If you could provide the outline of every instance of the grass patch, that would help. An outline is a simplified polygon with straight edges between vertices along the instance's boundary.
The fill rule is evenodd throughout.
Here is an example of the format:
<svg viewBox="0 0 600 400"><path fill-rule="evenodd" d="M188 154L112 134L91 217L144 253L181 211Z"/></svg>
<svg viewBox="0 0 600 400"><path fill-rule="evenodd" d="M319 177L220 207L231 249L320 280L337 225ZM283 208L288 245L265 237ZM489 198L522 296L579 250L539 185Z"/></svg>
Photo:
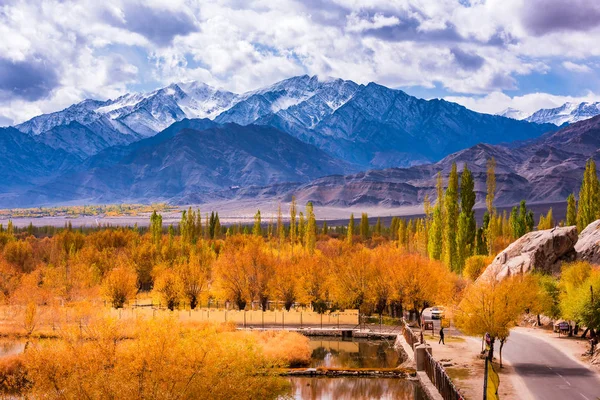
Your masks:
<svg viewBox="0 0 600 400"><path fill-rule="evenodd" d="M461 337L451 336L445 336L445 343L457 343L466 342L465 338ZM439 335L434 336L430 335L424 335L425 340L430 341L439 341Z"/></svg>

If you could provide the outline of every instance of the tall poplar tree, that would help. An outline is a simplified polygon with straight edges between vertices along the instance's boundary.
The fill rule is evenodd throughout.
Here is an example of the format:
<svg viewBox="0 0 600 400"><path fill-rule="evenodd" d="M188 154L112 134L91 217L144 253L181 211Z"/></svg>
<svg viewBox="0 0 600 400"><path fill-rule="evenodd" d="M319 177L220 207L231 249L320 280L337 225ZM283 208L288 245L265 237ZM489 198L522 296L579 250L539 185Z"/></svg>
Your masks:
<svg viewBox="0 0 600 400"><path fill-rule="evenodd" d="M566 226L572 226L577 224L577 217L576 202L575 197L573 193L572 193L568 196L567 203Z"/></svg>
<svg viewBox="0 0 600 400"><path fill-rule="evenodd" d="M444 213L445 209L444 204L443 179L442 178L441 172L438 172L436 180L436 185L437 201L435 207L433 208L433 212L428 233L427 250L429 257L436 260L440 260L442 256L443 246L444 220L445 222Z"/></svg>
<svg viewBox="0 0 600 400"><path fill-rule="evenodd" d="M351 213L349 222L348 226L347 235L347 240L348 244L352 245L353 243L353 238L355 227L355 221L353 213Z"/></svg>
<svg viewBox="0 0 600 400"><path fill-rule="evenodd" d="M305 245L306 226L304 213L302 212L299 213L298 230L298 238L299 242L303 245Z"/></svg>
<svg viewBox="0 0 600 400"><path fill-rule="evenodd" d="M261 219L261 215L260 210L257 210L256 214L255 214L254 218L253 235L256 236L262 236Z"/></svg>
<svg viewBox="0 0 600 400"><path fill-rule="evenodd" d="M429 237L427 250L430 258L436 260L440 260L441 258L443 246L443 222L441 208L439 204L434 208L432 223L429 231Z"/></svg>
<svg viewBox="0 0 600 400"><path fill-rule="evenodd" d="M282 245L285 239L285 230L283 222L282 212L281 208L281 204L280 203L278 207L277 222L277 235L280 247Z"/></svg>
<svg viewBox="0 0 600 400"><path fill-rule="evenodd" d="M458 176L456 163L453 163L451 168L444 200L445 209L444 218L445 216L443 239L443 261L450 269L454 271L458 270L456 248L456 233L458 222Z"/></svg>
<svg viewBox="0 0 600 400"><path fill-rule="evenodd" d="M297 214L296 201L295 196L292 196L292 200L290 206L290 241L292 245L295 243L296 239L296 218Z"/></svg>
<svg viewBox="0 0 600 400"><path fill-rule="evenodd" d="M152 237L152 242L156 247L159 252L161 248L162 236L162 215L158 213L154 210L151 216L150 230ZM9 230L11 227L11 221L9 221Z"/></svg>
<svg viewBox="0 0 600 400"><path fill-rule="evenodd" d="M473 207L474 208L476 197L474 190L474 181L471 172L465 163L461 176L460 185L460 212L458 220L457 243L457 272L461 273L467 258L475 252L476 224Z"/></svg>
<svg viewBox="0 0 600 400"><path fill-rule="evenodd" d="M317 232L315 213L314 215L314 210L312 202L308 202L306 208L307 215L308 219L307 223L306 242L306 246L311 256L314 252L316 243L316 230Z"/></svg>
<svg viewBox="0 0 600 400"><path fill-rule="evenodd" d="M599 206L600 186L597 175L595 162L591 158L586 164L586 166L582 183L579 194L579 198L577 212L577 227L580 232L598 217Z"/></svg>
<svg viewBox="0 0 600 400"><path fill-rule="evenodd" d="M362 213L361 218L360 229L360 233L363 240L367 240L369 236L369 224L368 217L367 213Z"/></svg>

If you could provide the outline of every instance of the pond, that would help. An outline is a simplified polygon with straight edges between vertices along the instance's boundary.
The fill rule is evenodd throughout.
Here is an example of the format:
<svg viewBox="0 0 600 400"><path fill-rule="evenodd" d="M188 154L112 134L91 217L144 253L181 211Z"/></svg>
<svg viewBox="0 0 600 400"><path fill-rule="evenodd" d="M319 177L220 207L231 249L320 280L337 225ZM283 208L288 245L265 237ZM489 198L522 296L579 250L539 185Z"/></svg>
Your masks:
<svg viewBox="0 0 600 400"><path fill-rule="evenodd" d="M417 383L411 380L390 378L363 378L345 377L333 378L321 377L317 378L307 377L290 377L293 398L299 400L335 399L344 400L390 399L407 400L421 399L420 389ZM310 341L312 352L310 367L346 368L350 369L359 368L395 368L404 361L393 347L393 341L372 341L356 339L349 341L339 338L311 337Z"/></svg>

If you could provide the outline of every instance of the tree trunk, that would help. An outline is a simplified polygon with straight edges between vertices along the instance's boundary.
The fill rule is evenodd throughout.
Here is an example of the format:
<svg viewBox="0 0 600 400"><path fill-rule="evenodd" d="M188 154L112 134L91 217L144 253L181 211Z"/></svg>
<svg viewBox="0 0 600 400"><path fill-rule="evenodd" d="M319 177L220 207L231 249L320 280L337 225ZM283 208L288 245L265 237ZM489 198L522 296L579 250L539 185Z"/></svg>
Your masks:
<svg viewBox="0 0 600 400"><path fill-rule="evenodd" d="M499 357L500 361L500 368L503 368L502 359L502 350L505 343L506 339L502 339L501 341L500 339Z"/></svg>
<svg viewBox="0 0 600 400"><path fill-rule="evenodd" d="M190 296L190 307L192 310L196 308L198 303L197 301L197 297L195 295L191 295L193 296Z"/></svg>
<svg viewBox="0 0 600 400"><path fill-rule="evenodd" d="M537 314L537 322L538 326L541 326L541 323L540 314Z"/></svg>

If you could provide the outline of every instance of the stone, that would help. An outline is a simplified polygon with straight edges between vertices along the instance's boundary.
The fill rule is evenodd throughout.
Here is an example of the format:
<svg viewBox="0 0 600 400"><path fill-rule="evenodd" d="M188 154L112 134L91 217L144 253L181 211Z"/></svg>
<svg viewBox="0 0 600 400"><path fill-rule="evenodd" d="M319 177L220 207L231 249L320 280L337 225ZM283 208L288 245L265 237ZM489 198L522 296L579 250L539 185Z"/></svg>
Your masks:
<svg viewBox="0 0 600 400"><path fill-rule="evenodd" d="M587 261L593 264L600 264L600 220L596 220L589 225L580 233L578 242L575 246L578 260Z"/></svg>
<svg viewBox="0 0 600 400"><path fill-rule="evenodd" d="M563 260L574 258L575 246L578 240L576 226L558 227L547 230L529 232L514 242L496 256L492 263L487 267L478 280L484 280L493 279L500 280L513 275L533 272L535 270L553 274L560 272L560 265Z"/></svg>

